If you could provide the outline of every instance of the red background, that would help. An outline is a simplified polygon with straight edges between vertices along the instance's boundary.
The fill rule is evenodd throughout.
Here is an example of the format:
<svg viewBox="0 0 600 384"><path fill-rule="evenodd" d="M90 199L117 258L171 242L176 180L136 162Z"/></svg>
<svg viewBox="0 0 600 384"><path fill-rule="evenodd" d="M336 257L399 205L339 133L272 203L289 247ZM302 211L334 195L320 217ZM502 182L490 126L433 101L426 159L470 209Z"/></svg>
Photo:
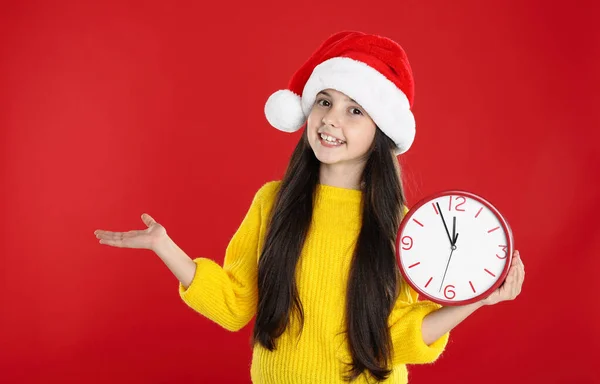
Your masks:
<svg viewBox="0 0 600 384"><path fill-rule="evenodd" d="M400 158L404 167L406 191L411 204L430 193L453 188L474 192L491 201L509 220L528 275L518 300L480 309L454 330L447 351L434 365L409 367L413 383L591 383L600 381L595 364L599 342L598 272L600 254L598 125L600 41L595 23L599 8L582 2L512 1L405 1L369 2L337 1L284 3L280 2L83 2L59 3L23 1L4 4L0 14L0 173L2 189L0 231L0 381L5 383L62 382L100 383L249 382L250 349L248 343L253 321L238 333L230 333L190 310L178 297L176 279L152 252L101 246L93 234L94 229L125 230L144 228L140 215L147 211L166 227L171 237L192 257L204 256L222 262L228 241L240 223L256 190L266 181L280 179L300 133L287 134L270 127L262 114L269 93L285 87L291 75L326 36L345 28L390 36L405 47L415 73L417 134L413 148Z"/></svg>

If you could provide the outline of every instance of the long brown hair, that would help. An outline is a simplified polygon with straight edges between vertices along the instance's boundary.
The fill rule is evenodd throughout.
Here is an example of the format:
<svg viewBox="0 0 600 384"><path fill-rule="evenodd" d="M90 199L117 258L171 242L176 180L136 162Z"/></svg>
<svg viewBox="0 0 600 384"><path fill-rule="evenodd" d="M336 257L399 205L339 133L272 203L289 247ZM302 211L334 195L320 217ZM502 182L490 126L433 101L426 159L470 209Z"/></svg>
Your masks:
<svg viewBox="0 0 600 384"><path fill-rule="evenodd" d="M362 224L349 272L346 302L346 332L352 359L346 380L351 382L367 369L379 381L387 378L391 372L392 343L387 321L399 291L401 280L395 256L395 241L405 202L398 161L393 153L394 142L377 127L373 143L368 152L361 180L362 192ZM275 341L285 330L295 307L303 327L304 315L295 277L296 266L310 225L313 209L313 197L319 181L319 170L320 164L308 142L306 128L292 155L275 200L258 267L258 306L251 344L258 343L272 351L276 348Z"/></svg>

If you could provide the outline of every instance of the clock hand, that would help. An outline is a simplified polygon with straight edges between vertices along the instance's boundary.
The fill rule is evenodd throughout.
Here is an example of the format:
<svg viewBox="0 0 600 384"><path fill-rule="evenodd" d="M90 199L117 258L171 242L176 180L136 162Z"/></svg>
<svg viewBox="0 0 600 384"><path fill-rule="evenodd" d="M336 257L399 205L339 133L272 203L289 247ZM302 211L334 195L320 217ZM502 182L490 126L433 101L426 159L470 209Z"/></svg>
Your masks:
<svg viewBox="0 0 600 384"><path fill-rule="evenodd" d="M456 218L454 215L453 220L453 232L451 244L451 251L443 277L440 287L439 291L441 292L441 289L445 280L445 278L451 259L454 250L457 249L456 242L459 234L457 233L456 232Z"/></svg>
<svg viewBox="0 0 600 384"><path fill-rule="evenodd" d="M456 233L455 235L456 223L456 216L454 216L453 219L453 226L452 241L452 245L455 245L455 241Z"/></svg>
<svg viewBox="0 0 600 384"><path fill-rule="evenodd" d="M436 202L437 207L444 225L447 235L451 245L453 245L453 241L451 237L450 236L447 225L446 226L445 220L443 216L442 211L439 205L440 204Z"/></svg>
<svg viewBox="0 0 600 384"><path fill-rule="evenodd" d="M441 291L445 278L451 259L453 252L456 248L456 242L458 237L458 233L456 233L456 216L453 217L453 233L451 237L447 226L441 209L438 202L436 202L437 207L441 217L449 240L451 245L451 252L447 264L440 287L439 291Z"/></svg>
<svg viewBox="0 0 600 384"><path fill-rule="evenodd" d="M455 232L456 228L456 217L453 217L453 226L452 245L456 246L457 239L458 237L458 233Z"/></svg>
<svg viewBox="0 0 600 384"><path fill-rule="evenodd" d="M445 279L445 278L448 268L448 267L450 263L453 251L457 248L456 247L455 245L452 245L452 249L447 264L443 277L440 287L439 291L440 293Z"/></svg>

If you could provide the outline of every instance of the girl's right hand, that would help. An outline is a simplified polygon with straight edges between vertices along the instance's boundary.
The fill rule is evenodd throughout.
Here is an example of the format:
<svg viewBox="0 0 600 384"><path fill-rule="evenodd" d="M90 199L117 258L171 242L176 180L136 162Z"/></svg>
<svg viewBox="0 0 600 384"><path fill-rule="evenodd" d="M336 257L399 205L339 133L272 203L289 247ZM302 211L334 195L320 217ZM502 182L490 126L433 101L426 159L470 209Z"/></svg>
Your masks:
<svg viewBox="0 0 600 384"><path fill-rule="evenodd" d="M104 244L117 247L126 248L147 249L154 250L157 245L168 236L165 228L154 220L150 215L143 213L141 218L148 228L141 230L133 230L126 232L115 232L103 230L97 230L93 232L99 240L100 238L100 244Z"/></svg>

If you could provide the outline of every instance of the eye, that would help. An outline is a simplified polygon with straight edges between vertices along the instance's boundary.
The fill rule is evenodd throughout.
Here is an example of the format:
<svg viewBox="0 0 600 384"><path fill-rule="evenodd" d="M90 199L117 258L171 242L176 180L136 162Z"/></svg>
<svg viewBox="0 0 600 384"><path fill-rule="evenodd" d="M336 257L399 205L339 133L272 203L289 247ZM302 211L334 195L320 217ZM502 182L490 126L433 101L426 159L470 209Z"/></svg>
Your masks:
<svg viewBox="0 0 600 384"><path fill-rule="evenodd" d="M330 102L326 99L318 99L317 102L318 105L323 106L325 107L330 106Z"/></svg>
<svg viewBox="0 0 600 384"><path fill-rule="evenodd" d="M351 108L351 113L354 115L363 115L363 113L360 109L356 108Z"/></svg>

